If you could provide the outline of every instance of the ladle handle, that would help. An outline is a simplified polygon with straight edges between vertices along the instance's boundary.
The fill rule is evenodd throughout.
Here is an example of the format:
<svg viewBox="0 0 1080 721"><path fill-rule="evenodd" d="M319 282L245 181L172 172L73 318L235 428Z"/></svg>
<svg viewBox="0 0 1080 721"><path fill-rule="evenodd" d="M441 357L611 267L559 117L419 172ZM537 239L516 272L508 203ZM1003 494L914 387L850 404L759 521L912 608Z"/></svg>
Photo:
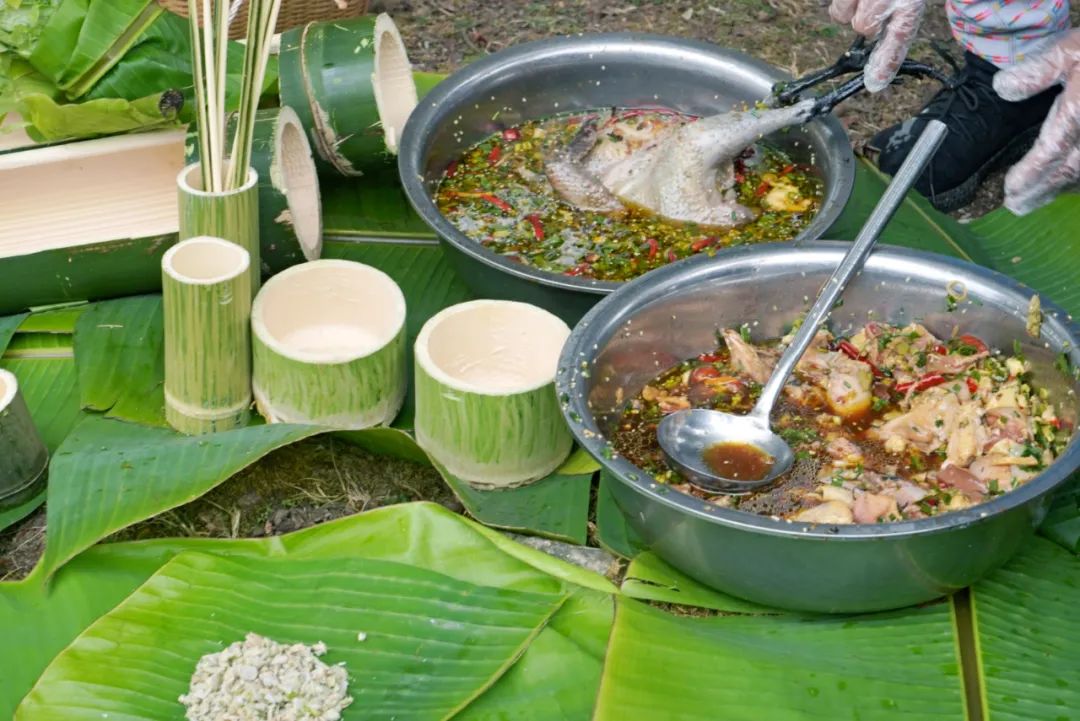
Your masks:
<svg viewBox="0 0 1080 721"><path fill-rule="evenodd" d="M879 237L917 179L944 139L948 130L946 124L932 119L927 125L902 165L893 178L848 251L821 291L816 301L806 315L792 342L780 357L751 414L767 427L772 408L797 363L809 346L851 278L861 269Z"/></svg>

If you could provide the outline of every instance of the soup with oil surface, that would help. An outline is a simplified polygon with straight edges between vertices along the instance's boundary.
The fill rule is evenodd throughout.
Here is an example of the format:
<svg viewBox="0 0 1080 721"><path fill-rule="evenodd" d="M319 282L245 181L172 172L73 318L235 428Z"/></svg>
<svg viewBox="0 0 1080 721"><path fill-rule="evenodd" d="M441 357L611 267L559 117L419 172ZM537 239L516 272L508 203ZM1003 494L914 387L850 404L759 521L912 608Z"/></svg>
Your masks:
<svg viewBox="0 0 1080 721"><path fill-rule="evenodd" d="M610 281L625 281L676 260L734 245L792 240L808 225L820 208L824 185L812 166L796 163L780 149L761 143L755 144L735 160L732 193L740 204L756 211L757 219L738 227L720 228L668 220L640 207L631 206L616 214L582 210L561 199L544 173L547 154L571 143L583 124L603 110L532 120L493 134L476 144L446 168L434 198L441 213L468 237L487 248L517 262L554 273ZM695 122L698 118L664 109L616 109L601 127L606 142L627 142L636 133L673 124Z"/></svg>

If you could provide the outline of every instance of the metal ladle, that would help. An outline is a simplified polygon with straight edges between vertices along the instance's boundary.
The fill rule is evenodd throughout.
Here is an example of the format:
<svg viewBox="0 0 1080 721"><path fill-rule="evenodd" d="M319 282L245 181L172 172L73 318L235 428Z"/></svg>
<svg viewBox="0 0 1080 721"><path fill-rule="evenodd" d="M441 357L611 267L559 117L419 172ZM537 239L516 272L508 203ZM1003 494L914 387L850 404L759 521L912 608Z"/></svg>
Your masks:
<svg viewBox="0 0 1080 721"><path fill-rule="evenodd" d="M884 193L855 240L806 315L793 340L783 353L752 410L747 415L737 415L709 409L684 410L666 416L657 428L658 441L671 467L696 487L710 493L746 493L768 484L789 470L794 460L794 454L788 443L770 429L770 413L797 363L809 346L851 278L861 269L879 237L914 183L947 134L947 125L931 119ZM725 478L710 467L705 458L705 452L716 444L752 445L772 459L771 465L762 478Z"/></svg>

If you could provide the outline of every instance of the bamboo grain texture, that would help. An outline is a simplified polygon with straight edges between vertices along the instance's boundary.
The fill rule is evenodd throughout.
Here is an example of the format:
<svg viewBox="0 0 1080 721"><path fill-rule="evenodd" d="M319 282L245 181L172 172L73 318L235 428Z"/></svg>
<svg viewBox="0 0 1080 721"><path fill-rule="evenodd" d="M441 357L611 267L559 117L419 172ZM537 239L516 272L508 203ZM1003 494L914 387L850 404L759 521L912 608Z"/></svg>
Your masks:
<svg viewBox="0 0 1080 721"><path fill-rule="evenodd" d="M215 284L187 284L163 272L164 339L166 418L172 427L188 436L222 431L246 425L249 419L251 402L250 277L245 273Z"/></svg>
<svg viewBox="0 0 1080 721"><path fill-rule="evenodd" d="M239 190L220 193L193 193L179 185L179 241L201 236L210 236L224 239L234 243L248 251L251 260L249 270L250 280L249 284L251 299L258 292L261 282L261 260L259 226L259 190L257 181L249 186Z"/></svg>

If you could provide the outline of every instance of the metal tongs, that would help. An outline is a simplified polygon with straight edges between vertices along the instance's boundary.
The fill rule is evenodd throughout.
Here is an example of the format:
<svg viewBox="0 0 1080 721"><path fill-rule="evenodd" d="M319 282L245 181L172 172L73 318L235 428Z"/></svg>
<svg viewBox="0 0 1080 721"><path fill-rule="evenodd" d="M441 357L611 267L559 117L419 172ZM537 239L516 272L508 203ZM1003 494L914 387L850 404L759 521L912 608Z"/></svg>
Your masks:
<svg viewBox="0 0 1080 721"><path fill-rule="evenodd" d="M790 106L801 100L801 95L811 88L839 77L856 73L854 77L817 97L811 113L811 118L826 114L842 102L865 89L863 72L875 45L860 35L844 54L832 66L809 73L798 79L778 83L773 86L773 97L777 106ZM905 59L898 70L897 79L901 76L930 77L949 87L953 86L954 80L933 66Z"/></svg>

